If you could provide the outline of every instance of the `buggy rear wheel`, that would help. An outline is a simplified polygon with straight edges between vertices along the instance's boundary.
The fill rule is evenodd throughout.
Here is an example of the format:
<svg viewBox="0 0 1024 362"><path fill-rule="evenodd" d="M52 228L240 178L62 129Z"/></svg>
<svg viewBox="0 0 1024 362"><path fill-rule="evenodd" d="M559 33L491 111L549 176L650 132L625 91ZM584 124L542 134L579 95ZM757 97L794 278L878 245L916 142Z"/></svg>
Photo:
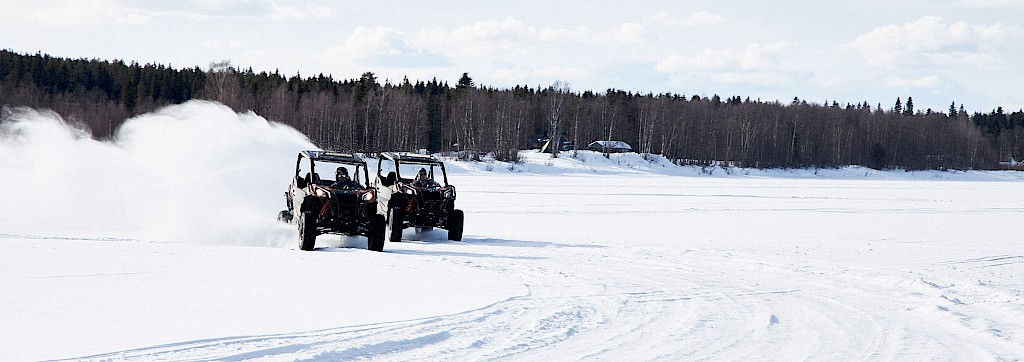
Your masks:
<svg viewBox="0 0 1024 362"><path fill-rule="evenodd" d="M316 216L311 212L302 212L299 217L298 223L299 233L299 244L300 250L309 251L314 250L316 235L317 237L316 220Z"/></svg>
<svg viewBox="0 0 1024 362"><path fill-rule="evenodd" d="M448 225L448 239L454 241L461 241L463 236L464 214L462 210L455 209L450 211L449 214L447 223Z"/></svg>
<svg viewBox="0 0 1024 362"><path fill-rule="evenodd" d="M389 216L387 221L390 230L389 235L391 242L400 242L402 235L404 219L404 210L398 207L389 209Z"/></svg>
<svg viewBox="0 0 1024 362"><path fill-rule="evenodd" d="M283 210L279 212L277 219L280 222L286 223L290 223L292 220L292 214L287 210Z"/></svg>

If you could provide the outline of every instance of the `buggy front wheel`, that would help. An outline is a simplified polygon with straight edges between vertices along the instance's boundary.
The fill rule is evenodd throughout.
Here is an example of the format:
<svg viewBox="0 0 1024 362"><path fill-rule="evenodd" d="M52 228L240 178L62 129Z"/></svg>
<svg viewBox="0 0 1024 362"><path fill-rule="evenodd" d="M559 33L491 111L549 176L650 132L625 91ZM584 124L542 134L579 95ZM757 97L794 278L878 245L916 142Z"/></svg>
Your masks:
<svg viewBox="0 0 1024 362"><path fill-rule="evenodd" d="M375 214L371 216L370 229L367 237L368 243L367 250L376 251L383 251L384 241L385 243L386 227L385 215Z"/></svg>
<svg viewBox="0 0 1024 362"><path fill-rule="evenodd" d="M301 250L308 251L314 250L316 235L317 237L317 230L316 226L317 222L315 214L307 211L300 214L298 222L299 234L299 246Z"/></svg>
<svg viewBox="0 0 1024 362"><path fill-rule="evenodd" d="M463 236L464 214L462 210L455 209L449 212L448 221L448 239L454 241L461 241Z"/></svg>

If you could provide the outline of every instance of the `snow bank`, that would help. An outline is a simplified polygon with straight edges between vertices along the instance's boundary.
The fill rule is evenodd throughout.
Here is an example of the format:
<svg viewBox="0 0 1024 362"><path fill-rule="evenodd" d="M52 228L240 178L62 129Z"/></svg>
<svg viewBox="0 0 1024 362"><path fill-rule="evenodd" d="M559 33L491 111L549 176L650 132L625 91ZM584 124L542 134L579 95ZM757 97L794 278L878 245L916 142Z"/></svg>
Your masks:
<svg viewBox="0 0 1024 362"><path fill-rule="evenodd" d="M501 162L491 159L480 162L453 162L449 167L457 172L479 173L484 172L501 172L527 174L568 175L575 174L632 175L655 174L677 176L710 177L758 177L836 179L920 180L1000 181L1024 180L1024 172L1012 171L945 171L931 170L923 171L877 170L861 166L850 166L839 168L783 169L761 169L714 166L705 167L688 165L684 166L677 165L663 155L645 155L634 153L611 153L606 158L603 153L586 150L562 152L558 158L551 158L551 154L541 153L535 150L524 150L519 153L520 163Z"/></svg>

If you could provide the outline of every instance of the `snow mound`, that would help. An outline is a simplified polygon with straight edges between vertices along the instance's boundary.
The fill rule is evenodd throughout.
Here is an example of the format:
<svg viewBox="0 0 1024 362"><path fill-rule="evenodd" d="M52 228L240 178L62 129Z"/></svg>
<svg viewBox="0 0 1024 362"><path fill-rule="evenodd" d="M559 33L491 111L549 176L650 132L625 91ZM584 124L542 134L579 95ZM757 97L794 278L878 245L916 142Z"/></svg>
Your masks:
<svg viewBox="0 0 1024 362"><path fill-rule="evenodd" d="M917 180L998 181L1024 181L1024 172L1012 171L957 171L927 170L923 171L877 170L861 166L849 166L837 168L779 169L760 169L724 166L720 163L710 166L678 165L662 155L629 153L617 153L607 154L586 150L563 152L556 158L536 150L525 150L519 152L520 162L514 163L486 159L480 162L450 162L449 168L455 172L476 173L492 172L518 173L526 175L561 175L584 174L617 175L638 175L651 174L677 176L742 178L749 177L844 179Z"/></svg>

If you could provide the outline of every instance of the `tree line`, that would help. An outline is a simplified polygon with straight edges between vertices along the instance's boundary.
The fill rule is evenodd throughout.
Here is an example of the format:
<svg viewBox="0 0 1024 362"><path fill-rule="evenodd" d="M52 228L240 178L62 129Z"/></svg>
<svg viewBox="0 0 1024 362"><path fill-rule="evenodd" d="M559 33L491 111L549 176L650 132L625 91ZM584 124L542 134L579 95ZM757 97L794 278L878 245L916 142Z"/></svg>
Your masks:
<svg viewBox="0 0 1024 362"><path fill-rule="evenodd" d="M517 161L517 150L534 147L537 140L550 137L581 148L596 140L623 140L642 154L661 154L680 163L699 164L726 161L747 167L768 168L835 167L858 164L875 168L934 169L994 169L1002 162L1024 156L1024 111L1006 113L1001 107L988 113L968 113L953 101L947 111L915 110L912 98L897 99L892 109L867 104L816 103L794 98L791 102L763 101L731 97L641 93L613 89L577 92L561 81L548 86L517 86L505 89L477 85L466 73L453 86L441 80L380 80L370 71L352 79L336 79L329 75L304 76L236 68L226 61L212 63L207 70L94 59L70 59L0 50L0 105L53 109L68 121L88 126L97 138L111 137L116 127L131 116L192 99L216 100L238 111L252 111L268 119L295 127L322 148L362 152L427 149L432 152L452 152L469 159L488 154L500 160Z"/></svg>

